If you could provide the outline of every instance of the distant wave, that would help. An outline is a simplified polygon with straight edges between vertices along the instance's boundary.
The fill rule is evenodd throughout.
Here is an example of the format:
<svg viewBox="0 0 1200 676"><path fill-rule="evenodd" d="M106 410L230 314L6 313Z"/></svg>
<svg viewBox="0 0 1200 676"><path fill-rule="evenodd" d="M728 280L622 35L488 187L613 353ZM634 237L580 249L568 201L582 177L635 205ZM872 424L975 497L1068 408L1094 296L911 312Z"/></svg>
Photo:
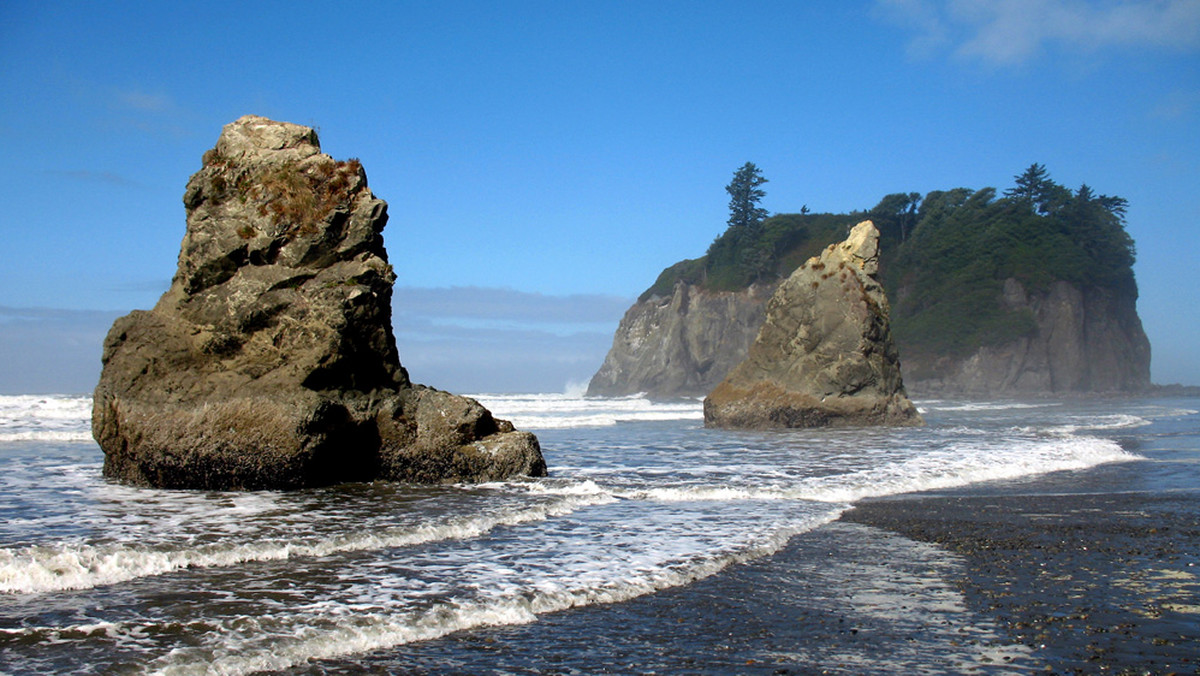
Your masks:
<svg viewBox="0 0 1200 676"><path fill-rule="evenodd" d="M486 394L470 395L491 410L498 417L509 420L516 426L523 429L559 429L583 427L607 427L623 422L648 421L703 420L702 402L697 399L684 399L665 401L648 399L642 394L619 397L584 397L573 394L530 394L526 395Z"/></svg>
<svg viewBox="0 0 1200 676"><path fill-rule="evenodd" d="M76 442L93 440L90 429L92 397L84 395L0 395L0 443L9 442L38 441Z"/></svg>
<svg viewBox="0 0 1200 676"><path fill-rule="evenodd" d="M78 432L51 430L25 430L10 432L0 432L0 443L11 442L36 441L79 442L89 442L93 440L91 432Z"/></svg>
<svg viewBox="0 0 1200 676"><path fill-rule="evenodd" d="M992 401L974 401L970 402L935 400L919 400L915 402L921 412L934 411L964 412L1001 411L1008 410L1031 409L1062 406L1061 402L1050 401L1038 402Z"/></svg>

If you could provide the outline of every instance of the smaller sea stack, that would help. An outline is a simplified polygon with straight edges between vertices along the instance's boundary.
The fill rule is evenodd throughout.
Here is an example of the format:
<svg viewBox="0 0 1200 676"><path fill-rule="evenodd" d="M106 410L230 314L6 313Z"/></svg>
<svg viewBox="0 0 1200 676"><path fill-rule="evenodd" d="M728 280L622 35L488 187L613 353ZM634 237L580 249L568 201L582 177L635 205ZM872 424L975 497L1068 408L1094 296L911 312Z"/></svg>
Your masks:
<svg viewBox="0 0 1200 676"><path fill-rule="evenodd" d="M822 254L810 259L781 284L768 303L765 321L745 360L735 367L703 402L706 426L734 428L778 428L877 425L919 425L924 423L903 389L898 353L891 336L888 302L878 279L879 232L869 220L855 225L846 241L828 246Z"/></svg>
<svg viewBox="0 0 1200 676"><path fill-rule="evenodd" d="M412 384L399 359L391 324L392 271L382 241L388 206L367 188L366 175L358 160L337 161L321 152L314 129L247 115L226 126L215 147L204 154L202 169L190 178L184 196L187 224L172 285L151 311L137 311L116 320L104 343L102 374L94 396L92 432L105 454L104 475L129 483L163 488L220 489L283 489L380 479L422 483L492 481L520 475L545 475L546 467L536 437L494 417L475 400Z"/></svg>

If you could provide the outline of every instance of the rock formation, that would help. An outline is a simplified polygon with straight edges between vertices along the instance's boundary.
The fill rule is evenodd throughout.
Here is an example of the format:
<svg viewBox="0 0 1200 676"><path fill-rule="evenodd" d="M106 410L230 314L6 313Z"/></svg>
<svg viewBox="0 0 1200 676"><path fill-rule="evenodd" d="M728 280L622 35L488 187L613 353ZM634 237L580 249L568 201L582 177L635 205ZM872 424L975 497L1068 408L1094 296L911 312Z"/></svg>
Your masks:
<svg viewBox="0 0 1200 676"><path fill-rule="evenodd" d="M1082 288L1062 280L1051 283L1046 291L1031 293L1015 278L1005 280L1001 302L1008 311L1023 311L1033 318L1037 329L1027 336L996 346L983 346L965 358L955 359L916 349L905 349L906 380L913 391L946 395L1031 395L1085 393L1139 392L1150 388L1150 345L1136 311L1136 289L1108 288Z"/></svg>
<svg viewBox="0 0 1200 676"><path fill-rule="evenodd" d="M854 227L845 243L831 245L819 256L811 259L786 278L769 302L764 323L746 358L704 400L704 417L708 426L750 428L922 424L922 420L904 390L897 351L890 334L888 302L877 279L879 233L869 220Z"/></svg>
<svg viewBox="0 0 1200 676"><path fill-rule="evenodd" d="M712 292L680 281L669 297L654 296L631 307L624 316L614 336L612 347L599 371L591 379L586 393L590 396L620 396L645 392L659 398L705 395L722 380L729 370L744 358L764 319L766 302L775 289L775 285L754 285L741 292Z"/></svg>
<svg viewBox="0 0 1200 676"><path fill-rule="evenodd" d="M102 374L94 396L93 433L105 454L104 475L135 484L172 488L239 489L290 488L377 479L419 482L485 481L546 472L536 437L495 418L475 401L411 383L400 363L391 326L391 288L395 277L383 246L382 231L387 220L386 203L372 195L358 160L338 162L321 152L315 132L309 128L248 115L228 125L188 183L184 197L188 223L172 285L151 311L136 311L116 321L104 343Z"/></svg>
<svg viewBox="0 0 1200 676"><path fill-rule="evenodd" d="M1136 311L1137 289L1088 288L1062 281L1052 282L1046 291L1028 291L1017 279L1005 279L1003 296L996 300L1010 310L1026 310L1036 326L1030 335L994 346L985 346L963 357L941 354L897 340L903 359L903 376L907 391L923 396L1029 396L1137 392L1150 388L1150 346ZM588 395L619 396L643 392L652 397L701 396L712 390L747 353L764 321L766 301L776 286L758 285L739 292L710 292L698 286L680 283L671 298L656 296L637 303L628 310L615 333L612 348L589 386Z"/></svg>

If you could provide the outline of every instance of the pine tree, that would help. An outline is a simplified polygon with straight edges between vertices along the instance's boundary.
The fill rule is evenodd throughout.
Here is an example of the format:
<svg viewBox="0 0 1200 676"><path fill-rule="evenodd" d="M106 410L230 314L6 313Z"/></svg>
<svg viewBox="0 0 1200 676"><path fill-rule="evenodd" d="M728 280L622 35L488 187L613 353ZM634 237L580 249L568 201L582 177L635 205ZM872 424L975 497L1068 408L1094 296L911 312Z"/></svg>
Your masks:
<svg viewBox="0 0 1200 676"><path fill-rule="evenodd" d="M733 179L726 189L731 197L729 204L730 212L728 223L730 228L754 229L768 216L767 210L758 207L758 203L765 195L765 191L758 187L769 181L761 176L761 170L751 162L748 162L735 172Z"/></svg>

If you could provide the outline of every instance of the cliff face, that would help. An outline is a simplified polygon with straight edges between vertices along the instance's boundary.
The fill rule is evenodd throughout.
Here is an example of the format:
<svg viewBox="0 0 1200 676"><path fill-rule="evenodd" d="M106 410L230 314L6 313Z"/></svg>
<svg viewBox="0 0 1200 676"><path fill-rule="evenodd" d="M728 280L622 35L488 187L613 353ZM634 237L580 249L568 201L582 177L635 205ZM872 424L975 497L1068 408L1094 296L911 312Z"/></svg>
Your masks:
<svg viewBox="0 0 1200 676"><path fill-rule="evenodd" d="M1082 289L1063 281L1053 282L1045 293L1029 293L1017 279L1006 279L1002 302L1007 310L1028 312L1037 325L1031 335L997 346L983 347L963 360L928 354L916 346L904 353L906 377L912 390L925 393L981 395L1001 394L1005 395L1134 392L1149 388L1150 346L1136 311L1136 293L1109 289Z"/></svg>
<svg viewBox="0 0 1200 676"><path fill-rule="evenodd" d="M775 290L775 285L753 285L740 292L711 292L683 282L676 284L670 297L654 296L634 305L626 312L614 336L613 344L602 366L590 381L587 394L591 396L620 396L644 392L655 397L702 396L708 393L746 354L764 320L766 302Z"/></svg>
<svg viewBox="0 0 1200 676"><path fill-rule="evenodd" d="M747 355L704 400L704 417L707 426L745 428L774 428L861 425L920 425L922 420L904 392L898 354L890 332L889 303L878 280L879 234L872 222L866 220L855 227L845 242L833 245L795 270L779 287L768 303L765 321Z"/></svg>
<svg viewBox="0 0 1200 676"><path fill-rule="evenodd" d="M985 347L962 359L923 353L918 346L898 343L906 389L919 395L956 394L983 396L1136 392L1149 387L1150 346L1136 312L1136 294L1100 289L1082 290L1066 282L1054 282L1046 294L1030 294L1014 278L1006 281L1002 301L1009 310L1028 309L1037 325L1031 335L1000 346ZM671 299L652 298L631 306L615 333L612 349L589 386L588 395L614 396L644 392L653 397L702 396L718 384L735 364L744 358L765 317L765 302L774 287L760 285L741 292L714 293L680 283ZM703 371L692 364L706 364ZM700 297L701 303L687 302Z"/></svg>
<svg viewBox="0 0 1200 676"><path fill-rule="evenodd" d="M151 311L137 311L116 320L104 343L103 370L94 395L93 434L105 454L104 475L130 483L171 488L226 489L288 488L377 479L422 482L497 480L518 474L545 474L545 464L534 435L516 431L473 400L412 384L400 363L391 325L392 272L382 241L388 206L368 190L365 173L357 160L339 162L321 152L313 129L248 115L225 127L215 148L205 154L203 168L190 178L184 197L187 225L172 285Z"/></svg>

